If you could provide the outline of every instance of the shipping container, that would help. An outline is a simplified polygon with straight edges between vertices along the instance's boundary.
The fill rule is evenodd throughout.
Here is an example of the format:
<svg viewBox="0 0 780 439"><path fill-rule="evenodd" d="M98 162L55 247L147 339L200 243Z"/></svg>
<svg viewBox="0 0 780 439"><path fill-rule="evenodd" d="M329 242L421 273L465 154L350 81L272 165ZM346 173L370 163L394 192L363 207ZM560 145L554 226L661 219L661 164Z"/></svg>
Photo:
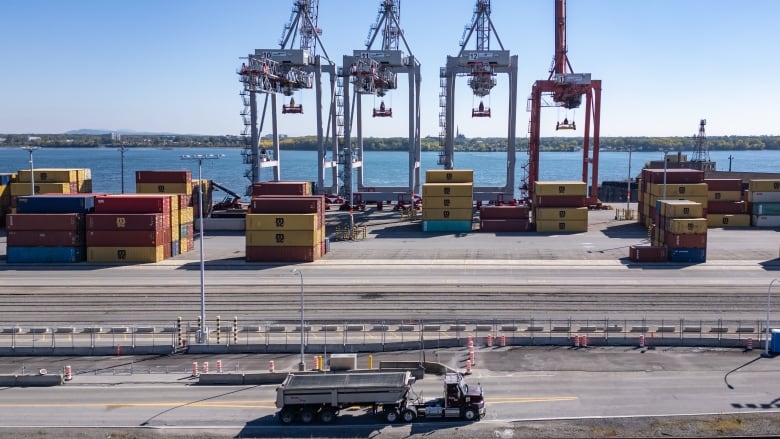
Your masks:
<svg viewBox="0 0 780 439"><path fill-rule="evenodd" d="M474 179L473 174L473 170L455 170L433 169L425 171L425 183L473 183Z"/></svg>
<svg viewBox="0 0 780 439"><path fill-rule="evenodd" d="M19 230L7 230L7 246L37 246L66 247L79 246L84 244L84 233L77 231L71 231L51 230L41 231Z"/></svg>
<svg viewBox="0 0 780 439"><path fill-rule="evenodd" d="M534 194L533 205L535 207L587 207L587 199L585 196L557 195L538 195Z"/></svg>
<svg viewBox="0 0 780 439"><path fill-rule="evenodd" d="M0 185L4 186L9 184L15 179L17 174L13 173L0 173Z"/></svg>
<svg viewBox="0 0 780 439"><path fill-rule="evenodd" d="M21 231L21 230L32 231L45 231L49 230L72 231L74 232L83 231L85 225L84 218L84 214L76 213L52 214L45 214L31 213L29 214L9 214L6 218L6 222L8 230Z"/></svg>
<svg viewBox="0 0 780 439"><path fill-rule="evenodd" d="M664 246L655 246L631 245L629 249L629 257L632 261L639 262L666 262L668 257L667 250Z"/></svg>
<svg viewBox="0 0 780 439"><path fill-rule="evenodd" d="M78 183L77 169L53 168L36 168L34 170L35 182L60 183ZM17 177L17 182L30 183L32 173L28 170L19 170Z"/></svg>
<svg viewBox="0 0 780 439"><path fill-rule="evenodd" d="M588 207L570 208L563 208L549 207L547 208L536 208L534 211L534 221L543 220L582 220L587 221L588 217Z"/></svg>
<svg viewBox="0 0 780 439"><path fill-rule="evenodd" d="M246 230L301 230L308 231L321 229L322 225L318 214L247 214L245 218Z"/></svg>
<svg viewBox="0 0 780 439"><path fill-rule="evenodd" d="M55 247L37 246L33 247L23 246L7 246L7 263L68 263L81 262L85 260L85 248L82 246L71 246L67 247L59 246Z"/></svg>
<svg viewBox="0 0 780 439"><path fill-rule="evenodd" d="M188 170L140 170L136 172L136 183L191 183L192 179L192 173ZM190 192L182 192L185 193L191 193L191 184L190 186Z"/></svg>
<svg viewBox="0 0 780 439"><path fill-rule="evenodd" d="M422 203L423 209L427 208L442 209L471 209L473 205L473 201L472 197L437 196L429 196L424 198Z"/></svg>
<svg viewBox="0 0 780 439"><path fill-rule="evenodd" d="M708 190L712 192L725 191L742 191L742 179L705 179L704 181L708 186Z"/></svg>
<svg viewBox="0 0 780 439"><path fill-rule="evenodd" d="M743 201L708 201L707 216L713 214L739 214L747 212L747 203Z"/></svg>
<svg viewBox="0 0 780 439"><path fill-rule="evenodd" d="M642 178L646 183L657 184L662 184L665 182L668 184L678 184L701 183L704 181L704 171L685 169L661 169L647 168L642 170Z"/></svg>
<svg viewBox="0 0 780 439"><path fill-rule="evenodd" d="M702 263L706 262L706 248L679 248L675 249L670 249L668 257L670 262L689 263Z"/></svg>
<svg viewBox="0 0 780 439"><path fill-rule="evenodd" d="M540 233L555 233L559 232L566 233L578 233L587 232L588 228L588 224L587 220L536 220L535 223L536 231Z"/></svg>
<svg viewBox="0 0 780 439"><path fill-rule="evenodd" d="M78 187L77 183L49 183L39 182L35 181L34 186L35 194L69 194L78 193ZM30 195L33 188L29 182L27 183L10 183L10 196L26 196Z"/></svg>
<svg viewBox="0 0 780 439"><path fill-rule="evenodd" d="M780 202L780 191L774 192L765 192L747 191L747 197L748 201L753 202L763 202L776 203Z"/></svg>
<svg viewBox="0 0 780 439"><path fill-rule="evenodd" d="M708 201L740 201L742 198L742 191L708 191Z"/></svg>
<svg viewBox="0 0 780 439"><path fill-rule="evenodd" d="M707 219L708 221L708 227L712 228L729 227L748 227L751 225L750 214L744 213L736 214L708 213Z"/></svg>
<svg viewBox="0 0 780 439"><path fill-rule="evenodd" d="M650 184L648 188L649 193L657 197L664 197L664 192L667 198L673 198L671 199L682 197L686 198L693 197L708 197L708 187L706 183L674 184L667 184L666 185L662 184Z"/></svg>
<svg viewBox="0 0 780 439"><path fill-rule="evenodd" d="M260 196L251 198L250 213L315 213L324 212L324 196L292 197Z"/></svg>
<svg viewBox="0 0 780 439"><path fill-rule="evenodd" d="M272 246L246 246L246 262L312 262L320 258L321 251L319 246L315 247L301 246L288 246L284 247Z"/></svg>
<svg viewBox="0 0 780 439"><path fill-rule="evenodd" d="M664 216L670 218L703 218L703 207L701 203L688 200L658 200L656 203L656 210L660 216Z"/></svg>
<svg viewBox="0 0 780 439"><path fill-rule="evenodd" d="M192 187L191 183L173 183L169 182L167 183L160 182L152 183L146 182L148 183L136 183L136 193L153 194L157 193L176 194L183 194L188 195L192 193Z"/></svg>
<svg viewBox="0 0 780 439"><path fill-rule="evenodd" d="M532 229L530 220L526 218L527 219L480 219L480 231L485 232L528 232Z"/></svg>
<svg viewBox="0 0 780 439"><path fill-rule="evenodd" d="M194 220L194 209L191 207L184 207L179 209L179 223L181 224L192 223Z"/></svg>
<svg viewBox="0 0 780 439"><path fill-rule="evenodd" d="M688 218L684 219L676 218L668 218L665 229L663 230L676 234L701 234L706 233L708 224L706 218Z"/></svg>
<svg viewBox="0 0 780 439"><path fill-rule="evenodd" d="M756 227L776 228L780 228L780 216L753 215L752 214L751 224Z"/></svg>
<svg viewBox="0 0 780 439"><path fill-rule="evenodd" d="M126 194L122 195L103 195L95 197L95 213L161 213L170 215L171 211L170 196L160 195Z"/></svg>
<svg viewBox="0 0 780 439"><path fill-rule="evenodd" d="M442 197L446 196L459 197L473 197L473 183L424 183L422 193L424 202L425 198L430 196L435 197Z"/></svg>
<svg viewBox="0 0 780 439"><path fill-rule="evenodd" d="M423 220L421 223L423 232L459 233L467 233L472 231L472 224L471 220Z"/></svg>
<svg viewBox="0 0 780 439"><path fill-rule="evenodd" d="M677 234L669 232L664 232L663 244L669 248L707 248L707 234Z"/></svg>
<svg viewBox="0 0 780 439"><path fill-rule="evenodd" d="M87 247L87 261L99 263L153 263L163 261L165 253L163 245L152 247L141 247L137 246L117 247Z"/></svg>
<svg viewBox="0 0 780 439"><path fill-rule="evenodd" d="M483 206L479 210L480 219L484 220L495 219L529 219L530 209L528 206Z"/></svg>
<svg viewBox="0 0 780 439"><path fill-rule="evenodd" d="M138 214L129 214L119 213L103 214L93 213L86 216L87 230L155 230L170 227L170 219L168 215L160 213Z"/></svg>
<svg viewBox="0 0 780 439"><path fill-rule="evenodd" d="M165 229L159 229L154 231L134 230L123 230L119 231L113 230L91 230L86 233L86 245L89 247L119 247L123 246L144 247L154 247L172 242L170 230Z"/></svg>
<svg viewBox="0 0 780 439"><path fill-rule="evenodd" d="M307 196L312 195L312 182L294 181L270 181L268 182L258 182L252 184L252 196L273 195L296 196Z"/></svg>
<svg viewBox="0 0 780 439"><path fill-rule="evenodd" d="M246 246L313 246L318 245L321 241L321 234L319 230L287 230L283 231L269 230L246 230Z"/></svg>
<svg viewBox="0 0 780 439"><path fill-rule="evenodd" d="M585 182L577 181L536 181L534 184L534 196L583 196L583 197L587 196L587 185Z"/></svg>
<svg viewBox="0 0 780 439"><path fill-rule="evenodd" d="M473 216L473 208L458 209L456 208L448 209L436 209L423 207L422 212L422 220L471 220Z"/></svg>
<svg viewBox="0 0 780 439"><path fill-rule="evenodd" d="M753 180L749 180L748 186L748 190L752 192L780 192L780 179L755 179Z"/></svg>
<svg viewBox="0 0 780 439"><path fill-rule="evenodd" d="M768 216L773 216L780 215L780 203L752 203L751 208L751 214L761 216L763 215Z"/></svg>

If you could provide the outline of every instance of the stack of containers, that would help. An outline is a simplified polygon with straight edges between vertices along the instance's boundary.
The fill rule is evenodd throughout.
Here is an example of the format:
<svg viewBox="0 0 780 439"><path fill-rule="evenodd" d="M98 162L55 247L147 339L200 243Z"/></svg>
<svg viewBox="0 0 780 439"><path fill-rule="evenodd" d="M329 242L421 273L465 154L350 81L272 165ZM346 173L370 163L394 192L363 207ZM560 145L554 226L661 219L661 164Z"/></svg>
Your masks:
<svg viewBox="0 0 780 439"><path fill-rule="evenodd" d="M668 260L672 262L687 262L698 263L706 261L706 251L708 222L704 216L704 209L701 203L685 200L658 200L656 208L659 220L653 234L653 246L665 246L667 250Z"/></svg>
<svg viewBox="0 0 780 439"><path fill-rule="evenodd" d="M202 211L205 217L208 217L209 211L209 207L212 206L212 193L211 181L206 179L199 180L192 180L191 189L191 204L193 208L193 212L196 218L199 218L200 212L200 195L199 191L203 188L203 193L202 195L204 207Z"/></svg>
<svg viewBox="0 0 780 439"><path fill-rule="evenodd" d="M425 184L423 184L422 227L422 232L471 232L472 228L473 206L473 170L426 170Z"/></svg>
<svg viewBox="0 0 780 439"><path fill-rule="evenodd" d="M179 197L168 195L158 195L126 194L96 196L94 214L87 215L87 262L135 263L145 263L158 262L171 256L172 230L178 230L178 218L174 223L172 212L176 211Z"/></svg>
<svg viewBox="0 0 780 439"><path fill-rule="evenodd" d="M34 176L35 194L65 194L88 193L92 191L91 169L46 168L39 168L34 170ZM32 174L30 170L19 170L16 182L11 184L11 195L16 196L31 195L31 182Z"/></svg>
<svg viewBox="0 0 780 439"><path fill-rule="evenodd" d="M639 212L638 219L640 223L648 227L658 223L658 214L656 210L656 202L664 197L664 174L666 174L666 199L686 199L702 203L703 208L707 208L707 187L704 183L704 171L685 169L653 169L643 169L639 183ZM691 192L702 194L694 196ZM688 185L693 185L689 189Z"/></svg>
<svg viewBox="0 0 780 439"><path fill-rule="evenodd" d="M742 199L742 179L705 179L704 181L708 187L708 197L706 215L708 222L708 227L712 228L721 227L745 227L750 226L750 215L746 209L746 203Z"/></svg>
<svg viewBox="0 0 780 439"><path fill-rule="evenodd" d="M752 215L751 224L756 227L768 227L773 228L780 227L780 180L776 179L758 179L749 181L748 198L750 205L750 211Z"/></svg>
<svg viewBox="0 0 780 439"><path fill-rule="evenodd" d="M522 205L513 206L507 205L496 206L496 205L480 206L480 230L484 232L526 232L531 230L530 215L530 210L528 206Z"/></svg>
<svg viewBox="0 0 780 439"><path fill-rule="evenodd" d="M16 179L16 174L6 173L2 173L0 176L0 227L5 227L6 214L10 212L11 202L11 197L10 184Z"/></svg>
<svg viewBox="0 0 780 439"><path fill-rule="evenodd" d="M17 199L16 213L7 215L7 262L12 263L69 262L79 262L85 259L85 237L84 218L94 207L94 196L64 195L39 195L37 196L22 196Z"/></svg>
<svg viewBox="0 0 780 439"><path fill-rule="evenodd" d="M192 250L194 242L194 210L192 206L192 198L193 188L191 170L152 170L150 171L136 171L136 192L140 194L168 194L175 198L171 203L171 257Z"/></svg>
<svg viewBox="0 0 780 439"><path fill-rule="evenodd" d="M312 262L322 257L326 252L325 227L325 197L321 195L311 195L311 182L264 182L253 184L252 189L253 196L245 219L246 229L246 261L251 262Z"/></svg>
<svg viewBox="0 0 780 439"><path fill-rule="evenodd" d="M587 232L588 226L588 211L586 200L587 186L585 182L577 181L552 181L546 182L536 181L533 201L534 210L533 216L537 232Z"/></svg>

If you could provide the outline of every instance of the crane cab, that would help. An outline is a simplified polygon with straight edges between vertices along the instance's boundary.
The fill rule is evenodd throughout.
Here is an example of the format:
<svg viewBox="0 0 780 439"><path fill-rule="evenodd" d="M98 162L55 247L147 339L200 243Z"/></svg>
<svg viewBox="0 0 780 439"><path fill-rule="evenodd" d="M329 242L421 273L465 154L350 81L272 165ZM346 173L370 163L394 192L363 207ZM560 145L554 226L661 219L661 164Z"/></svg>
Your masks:
<svg viewBox="0 0 780 439"><path fill-rule="evenodd" d="M392 108L386 108L384 101L383 100L380 104L379 108L374 108L373 111L373 117L392 117Z"/></svg>
<svg viewBox="0 0 780 439"><path fill-rule="evenodd" d="M302 105L299 105L295 103L294 98L291 98L289 104L290 105L283 105L282 108L282 113L285 114L302 114L303 110Z"/></svg>

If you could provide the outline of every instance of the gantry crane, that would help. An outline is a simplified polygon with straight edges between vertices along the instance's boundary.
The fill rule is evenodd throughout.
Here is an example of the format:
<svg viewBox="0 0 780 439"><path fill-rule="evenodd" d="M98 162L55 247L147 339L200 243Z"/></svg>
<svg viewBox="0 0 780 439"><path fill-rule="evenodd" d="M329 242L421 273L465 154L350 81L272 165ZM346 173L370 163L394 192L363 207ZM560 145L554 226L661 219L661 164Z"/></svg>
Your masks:
<svg viewBox="0 0 780 439"><path fill-rule="evenodd" d="M601 80L592 80L590 73L574 73L567 54L566 37L566 0L555 0L555 53L552 66L547 80L539 80L534 83L529 101L530 118L529 127L529 159L527 180L521 186L521 191L527 191L527 199L533 201L534 183L539 180L540 118L542 107L562 107L566 109L574 109L581 106L583 94L585 98L585 117L583 146L582 179L587 185L590 166L592 178L587 195L587 202L591 205L598 204L598 170L600 114ZM567 119L556 122L556 129L576 129L576 123ZM593 147L591 152L590 143L591 119L593 127Z"/></svg>
<svg viewBox="0 0 780 439"><path fill-rule="evenodd" d="M701 119L698 134L693 136L694 138L694 149L691 163L694 168L703 171L715 171L715 162L712 162L709 155L707 139L705 131L706 119Z"/></svg>
<svg viewBox="0 0 780 439"><path fill-rule="evenodd" d="M407 195L412 196L420 191L420 162L421 158L420 135L420 64L413 54L400 25L400 0L381 0L376 23L371 26L365 50L354 50L352 56L344 55L342 67L343 107L338 113L342 118L343 130L343 148L338 160L342 168L340 175L343 181L340 194L350 203L359 203L397 199L405 201ZM363 160L362 96L379 97L381 102L378 107L373 104L372 117L394 117L393 108L385 106L384 95L398 87L397 78L398 73L408 75L408 155L408 186L364 186ZM356 145L352 145L352 119L355 115ZM381 49L371 49L374 43L381 34ZM356 174L357 192L354 192L353 170ZM408 54L398 48L401 40ZM350 109L350 99L354 99L354 106ZM350 96L350 84L355 90Z"/></svg>
<svg viewBox="0 0 780 439"><path fill-rule="evenodd" d="M472 106L471 117L492 117L490 106L485 107L484 100L496 84L496 75L500 73L508 73L509 80L506 184L501 187L474 186L474 200L499 202L513 198L515 169L518 57L505 50L490 18L491 9L489 0L477 0L471 24L465 28L458 55L454 57L447 56L446 67L440 69L440 112L439 117L441 150L438 163L446 169L453 169L455 165L454 152L455 126L454 122L455 108L455 81L457 76L468 76L468 83L473 93L480 101L477 107ZM491 30L502 50L490 50ZM472 36L476 36L476 50L466 50L467 44Z"/></svg>
<svg viewBox="0 0 780 439"><path fill-rule="evenodd" d="M330 107L332 135L328 138L333 159L338 156L338 147L336 133L336 102L335 98L336 82L336 66L329 58L319 37L322 31L317 25L318 13L318 0L294 0L293 10L289 21L283 31L279 49L256 49L254 53L249 55L238 71L243 88L241 94L244 104L242 115L245 127L242 135L246 140L246 146L243 152L244 162L251 165L245 176L253 183L260 181L260 168L272 168L274 181L280 180L280 154L277 118L277 94L291 97L289 102L282 105L282 114L301 114L304 107L291 96L299 90L315 88L316 94L315 106L317 130L318 170L317 192L337 192L338 166L336 160L326 160L327 148L323 131L321 75L323 71L330 75L331 102ZM265 118L269 96L271 101L272 143L271 152L261 147L257 120L262 124ZM262 115L258 118L257 93L265 94L266 99L263 108ZM332 185L329 189L325 187L325 176L327 168L332 170ZM324 54L324 58L316 54L318 42ZM299 49L292 49L296 36L300 43Z"/></svg>

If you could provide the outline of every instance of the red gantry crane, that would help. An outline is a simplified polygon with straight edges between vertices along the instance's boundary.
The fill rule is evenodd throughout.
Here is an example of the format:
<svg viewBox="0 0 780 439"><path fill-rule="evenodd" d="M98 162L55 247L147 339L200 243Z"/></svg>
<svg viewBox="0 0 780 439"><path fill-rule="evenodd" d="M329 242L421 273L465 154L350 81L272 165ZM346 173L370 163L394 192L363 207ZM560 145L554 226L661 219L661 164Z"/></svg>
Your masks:
<svg viewBox="0 0 780 439"><path fill-rule="evenodd" d="M535 81L529 100L531 115L529 125L529 152L528 179L519 189L526 191L528 200L532 202L534 193L534 182L539 181L540 120L542 107L562 107L568 110L579 108L585 96L585 118L583 140L582 179L587 185L590 167L592 177L587 195L588 205L598 205L598 169L600 114L601 80L592 80L590 73L575 73L568 58L566 42L566 0L555 0L555 55L548 79ZM562 121L556 121L556 130L566 129L573 130L577 128L576 123L567 117ZM592 150L590 145L591 135L591 123L593 130L593 143Z"/></svg>

